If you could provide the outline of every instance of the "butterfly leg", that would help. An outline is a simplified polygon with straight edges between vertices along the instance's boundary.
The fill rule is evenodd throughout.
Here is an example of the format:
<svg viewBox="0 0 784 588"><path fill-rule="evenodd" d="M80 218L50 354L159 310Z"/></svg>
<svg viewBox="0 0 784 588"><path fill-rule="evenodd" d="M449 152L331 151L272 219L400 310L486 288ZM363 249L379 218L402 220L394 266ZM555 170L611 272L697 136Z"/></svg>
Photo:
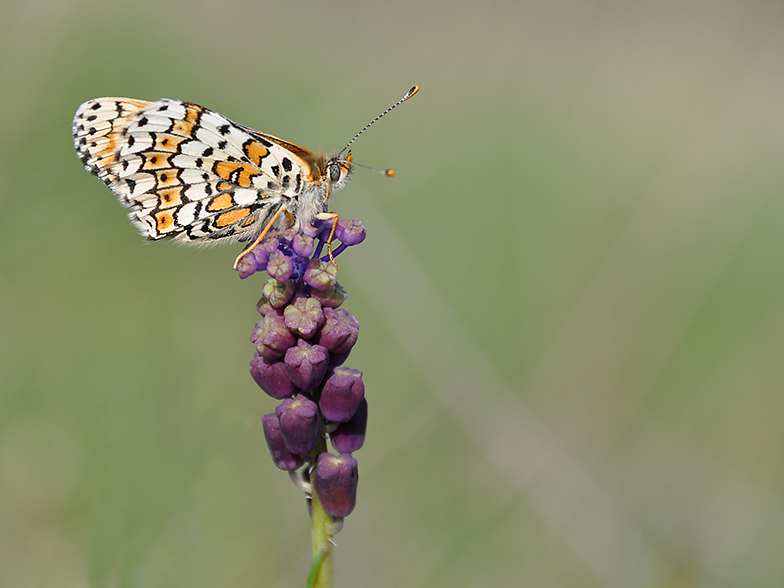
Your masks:
<svg viewBox="0 0 784 588"><path fill-rule="evenodd" d="M266 235L283 212L291 219L292 215L284 205L281 205L272 218L267 224L263 230L250 246L246 247L236 258L233 267L236 270L241 259L251 252L256 246L260 244ZM334 232L334 226L333 228L333 234ZM330 254L331 256L331 249Z"/></svg>
<svg viewBox="0 0 784 588"><path fill-rule="evenodd" d="M333 222L327 245L328 250L328 254L333 265L337 268L337 264L336 263L333 255L332 244L336 231L337 225L339 218L339 214L337 213L324 212L318 214L317 217L320 220L328 220L332 218Z"/></svg>

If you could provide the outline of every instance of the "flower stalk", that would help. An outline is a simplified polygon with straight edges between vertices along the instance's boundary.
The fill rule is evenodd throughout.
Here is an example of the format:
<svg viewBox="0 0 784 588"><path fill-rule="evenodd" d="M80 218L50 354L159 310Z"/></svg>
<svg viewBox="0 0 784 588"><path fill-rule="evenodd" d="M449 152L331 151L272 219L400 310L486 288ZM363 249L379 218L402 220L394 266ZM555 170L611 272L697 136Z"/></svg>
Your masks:
<svg viewBox="0 0 784 588"><path fill-rule="evenodd" d="M312 565L307 585L308 588L333 588L334 566L334 543L332 542L333 518L325 512L317 493L313 491L310 497L312 550ZM326 453L326 443L322 450Z"/></svg>

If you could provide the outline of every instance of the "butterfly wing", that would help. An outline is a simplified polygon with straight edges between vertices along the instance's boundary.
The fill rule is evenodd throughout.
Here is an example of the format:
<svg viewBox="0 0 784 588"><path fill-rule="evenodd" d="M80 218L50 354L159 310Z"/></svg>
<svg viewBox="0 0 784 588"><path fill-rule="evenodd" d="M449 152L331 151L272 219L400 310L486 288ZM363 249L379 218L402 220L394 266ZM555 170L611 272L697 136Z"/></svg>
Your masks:
<svg viewBox="0 0 784 588"><path fill-rule="evenodd" d="M85 103L77 110L73 125L75 147L87 170L98 176L131 211L129 217L147 238L154 240L170 237L180 242L201 244L223 240L246 240L260 233L280 207L297 196L310 183L312 162L318 158L303 148L289 149L287 143L236 124L218 113L191 103L166 99L152 102L123 98L99 98Z"/></svg>

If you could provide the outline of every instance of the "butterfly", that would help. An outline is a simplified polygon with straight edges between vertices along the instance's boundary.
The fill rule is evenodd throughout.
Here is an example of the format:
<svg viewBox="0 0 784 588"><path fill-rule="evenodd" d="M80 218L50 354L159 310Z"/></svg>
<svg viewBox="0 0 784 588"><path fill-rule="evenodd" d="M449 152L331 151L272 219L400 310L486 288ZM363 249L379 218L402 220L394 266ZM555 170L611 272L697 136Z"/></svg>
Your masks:
<svg viewBox="0 0 784 588"><path fill-rule="evenodd" d="M148 240L170 239L183 244L203 245L221 242L254 241L236 258L235 269L242 257L255 247L276 223L297 230L318 220L333 219L332 240L339 215L328 211L327 203L332 191L342 188L350 179L354 163L349 147L372 124L417 93L420 87L414 86L401 99L370 122L337 154L330 157L236 123L216 112L189 102L163 98L153 102L128 98L105 97L88 100L77 109L72 127L75 150L87 170L101 179L130 211L130 220ZM385 170L386 175L394 175L393 170Z"/></svg>

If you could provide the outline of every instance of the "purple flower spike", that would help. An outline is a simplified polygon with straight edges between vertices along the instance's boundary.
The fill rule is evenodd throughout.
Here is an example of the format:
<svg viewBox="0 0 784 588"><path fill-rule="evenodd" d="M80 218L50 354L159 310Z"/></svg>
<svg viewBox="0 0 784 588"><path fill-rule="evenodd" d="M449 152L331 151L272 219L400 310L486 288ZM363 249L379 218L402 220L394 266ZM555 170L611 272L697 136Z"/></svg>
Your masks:
<svg viewBox="0 0 784 588"><path fill-rule="evenodd" d="M358 339L359 323L347 310L339 309L349 295L337 280L337 266L330 260L365 239L365 230L361 222L344 220L337 223L329 218L308 223L297 223L286 229L272 228L262 243L241 259L237 269L241 278L265 269L270 279L263 285L261 298L255 308L262 316L250 336L257 351L250 364L250 373L261 389L280 402L274 413L262 418L264 434L276 467L286 470L295 478L295 468L304 471L299 487L319 501L326 513L341 520L355 508L358 477L357 461L350 455L364 445L369 410L361 371L340 366L349 356ZM327 441L339 455L325 454ZM298 219L297 210L288 215Z"/></svg>
<svg viewBox="0 0 784 588"><path fill-rule="evenodd" d="M337 225L335 236L344 244L347 246L355 245L361 243L366 238L366 231L360 220L340 220Z"/></svg>
<svg viewBox="0 0 784 588"><path fill-rule="evenodd" d="M363 398L362 402L354 415L349 421L339 424L336 430L331 433L331 440L333 448L340 453L349 454L359 450L363 446L366 432L368 413L368 407L367 400Z"/></svg>
<svg viewBox="0 0 784 588"><path fill-rule="evenodd" d="M267 272L271 277L280 282L285 282L291 277L294 267L292 259L277 249L270 256L266 269Z"/></svg>
<svg viewBox="0 0 784 588"><path fill-rule="evenodd" d="M279 469L291 471L297 469L303 465L304 461L300 456L292 454L286 447L283 440L280 429L280 424L277 415L273 413L262 417L262 424L265 437L273 462Z"/></svg>
<svg viewBox="0 0 784 588"><path fill-rule="evenodd" d="M301 234L296 234L291 241L293 251L298 255L305 257L309 257L312 255L314 246L314 239L309 236Z"/></svg>
<svg viewBox="0 0 784 588"><path fill-rule="evenodd" d="M286 371L294 385L303 390L310 391L317 387L322 381L326 373L329 360L329 353L323 346L310 344L301 338L295 346L290 348L286 351L284 363Z"/></svg>
<svg viewBox="0 0 784 588"><path fill-rule="evenodd" d="M326 291L322 291L315 289L311 292L311 296L319 301L324 308L337 308L348 298L348 294L340 283L336 281L334 288Z"/></svg>
<svg viewBox="0 0 784 588"><path fill-rule="evenodd" d="M286 399L277 407L275 412L280 422L280 430L286 447L291 453L300 455L306 454L316 447L321 435L321 420L317 405L303 395L299 394L292 399Z"/></svg>
<svg viewBox="0 0 784 588"><path fill-rule="evenodd" d="M317 342L325 347L332 353L341 354L350 351L357 341L360 326L358 321L346 309L340 309L324 308L325 323L318 335Z"/></svg>
<svg viewBox="0 0 784 588"><path fill-rule="evenodd" d="M286 366L282 361L273 362L264 358L256 352L250 364L250 371L253 378L261 389L271 397L279 400L290 397L297 391L287 371Z"/></svg>
<svg viewBox="0 0 784 588"><path fill-rule="evenodd" d="M257 322L250 338L251 342L255 345L258 353L267 359L274 360L278 359L284 355L287 349L295 344L295 338L286 326L284 320L277 311L271 310L266 313L265 317Z"/></svg>
<svg viewBox="0 0 784 588"><path fill-rule="evenodd" d="M337 367L327 378L323 385L319 402L319 406L324 416L328 421L337 422L345 422L350 420L358 409L364 397L364 384L362 380L362 372L358 370L344 367Z"/></svg>
<svg viewBox="0 0 784 588"><path fill-rule="evenodd" d="M290 280L280 282L274 279L269 279L262 289L262 294L273 308L279 309L285 306L291 299L295 290L295 284Z"/></svg>
<svg viewBox="0 0 784 588"><path fill-rule="evenodd" d="M356 460L348 455L335 456L328 453L323 453L319 455L312 479L314 488L325 512L334 517L346 517L352 512L356 504L356 493L358 482L358 465Z"/></svg>
<svg viewBox="0 0 784 588"><path fill-rule="evenodd" d="M330 262L322 262L319 258L315 257L309 261L304 276L304 281L314 289L322 291L327 291L333 289L336 283L337 270L334 264Z"/></svg>
<svg viewBox="0 0 784 588"><path fill-rule="evenodd" d="M293 302L287 306L284 311L284 318L286 327L294 333L306 339L310 339L324 323L325 320L323 311L320 304L316 299L300 295L295 298Z"/></svg>

